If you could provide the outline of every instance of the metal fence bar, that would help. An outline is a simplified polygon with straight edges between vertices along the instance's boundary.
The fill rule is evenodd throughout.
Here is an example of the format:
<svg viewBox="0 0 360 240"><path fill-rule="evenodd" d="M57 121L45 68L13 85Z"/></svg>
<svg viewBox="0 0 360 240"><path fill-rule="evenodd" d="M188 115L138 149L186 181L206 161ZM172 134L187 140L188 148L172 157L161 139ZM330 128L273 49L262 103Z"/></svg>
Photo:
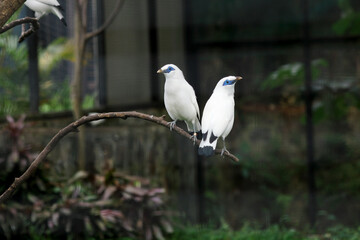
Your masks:
<svg viewBox="0 0 360 240"><path fill-rule="evenodd" d="M311 60L311 50L310 35L309 12L308 8L309 6L308 0L303 0L303 18L304 22L303 27L303 46L305 78L304 80L305 94L306 121L306 154L308 171L307 174L308 196L308 212L309 222L312 228L314 227L316 222L317 207L316 190L315 173L314 150L314 136L313 117L312 110L313 98L312 83Z"/></svg>
<svg viewBox="0 0 360 240"><path fill-rule="evenodd" d="M158 102L160 99L160 93L158 75L154 69L158 69L159 65L158 56L158 38L157 33L158 35L157 26L157 17L156 4L156 0L149 0L147 8L148 8L148 23L149 21L148 30L149 37L150 71L150 88L151 100L154 102Z"/></svg>
<svg viewBox="0 0 360 240"><path fill-rule="evenodd" d="M105 107L107 103L107 98L106 71L106 59L105 54L106 56L105 45L105 33L103 32L94 40L94 59L96 62L94 66L97 70L96 74L97 74L96 78L98 89L97 88L98 94L98 107ZM99 27L103 24L104 20L104 1L96 0L95 4L96 8L94 12L96 13L96 22L95 26Z"/></svg>
<svg viewBox="0 0 360 240"><path fill-rule="evenodd" d="M184 0L183 3L183 8L184 38L186 57L186 64L187 78L189 82L197 93L201 92L199 79L198 76L197 53L198 47L193 40L193 24L192 13L191 0ZM205 223L206 221L205 211L206 207L205 193L206 189L205 182L205 172L206 170L204 164L205 158L199 156L196 151L194 151L195 159L196 163L195 164L196 169L195 172L195 180L197 184L196 194L197 216L197 221L201 223ZM202 109L201 105L198 106Z"/></svg>
<svg viewBox="0 0 360 240"><path fill-rule="evenodd" d="M28 66L29 85L29 89L30 95L29 93L30 112L33 113L38 113L39 111L39 80L38 59L38 32L34 32L27 40L28 56L29 65ZM30 9L26 8L27 14L29 16L33 16L34 14Z"/></svg>
<svg viewBox="0 0 360 240"><path fill-rule="evenodd" d="M227 42L223 41L203 42L194 43L193 47L199 49L212 48L216 48L231 49L236 48L259 47L272 47L276 46L280 47L292 45L302 45L304 42L304 37L299 38L276 39L262 40L243 40L245 41L240 40L236 40ZM307 40L310 45L315 44L322 44L326 43L328 44L351 43L355 43L360 40L360 36L354 35L355 36L333 37L317 37L313 38L309 35Z"/></svg>

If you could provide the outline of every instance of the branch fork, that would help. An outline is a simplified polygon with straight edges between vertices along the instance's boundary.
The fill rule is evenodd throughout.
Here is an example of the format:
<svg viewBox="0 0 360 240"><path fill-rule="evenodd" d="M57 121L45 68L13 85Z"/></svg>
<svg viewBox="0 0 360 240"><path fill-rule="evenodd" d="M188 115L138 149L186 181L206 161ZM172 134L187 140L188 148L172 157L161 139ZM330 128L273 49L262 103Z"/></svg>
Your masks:
<svg viewBox="0 0 360 240"><path fill-rule="evenodd" d="M7 24L0 28L0 34L5 32L15 27L16 26L21 24L22 26L22 32L19 38L18 42L20 43L32 34L38 30L40 26L39 22L37 18L29 17L23 17L25 18L17 19ZM25 30L25 24L28 23L30 24L30 28L27 30Z"/></svg>

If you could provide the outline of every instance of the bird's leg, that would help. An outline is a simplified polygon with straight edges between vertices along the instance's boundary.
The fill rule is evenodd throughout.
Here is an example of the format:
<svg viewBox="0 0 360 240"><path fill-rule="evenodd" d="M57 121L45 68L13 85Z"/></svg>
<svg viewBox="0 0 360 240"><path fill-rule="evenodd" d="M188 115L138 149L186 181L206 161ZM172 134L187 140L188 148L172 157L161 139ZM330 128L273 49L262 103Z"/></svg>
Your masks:
<svg viewBox="0 0 360 240"><path fill-rule="evenodd" d="M170 127L170 131L172 131L172 130L176 124L176 121L178 120L174 120L174 121L168 123Z"/></svg>
<svg viewBox="0 0 360 240"><path fill-rule="evenodd" d="M193 120L192 123L193 129L193 133L190 139L194 140L193 141L193 145L195 145L197 140L197 134L198 132L196 130L196 126L195 128L196 124L196 120Z"/></svg>
<svg viewBox="0 0 360 240"><path fill-rule="evenodd" d="M223 137L223 147L221 153L221 155L222 157L225 152L229 154L229 151L226 149L225 140Z"/></svg>
<svg viewBox="0 0 360 240"><path fill-rule="evenodd" d="M197 132L195 130L195 125L193 131L194 131L192 137L191 135L190 139L193 140L193 145L197 144L196 143L197 137Z"/></svg>
<svg viewBox="0 0 360 240"><path fill-rule="evenodd" d="M193 145L197 144L196 143L197 138L197 134L195 131L192 136L191 135L190 139L193 140Z"/></svg>

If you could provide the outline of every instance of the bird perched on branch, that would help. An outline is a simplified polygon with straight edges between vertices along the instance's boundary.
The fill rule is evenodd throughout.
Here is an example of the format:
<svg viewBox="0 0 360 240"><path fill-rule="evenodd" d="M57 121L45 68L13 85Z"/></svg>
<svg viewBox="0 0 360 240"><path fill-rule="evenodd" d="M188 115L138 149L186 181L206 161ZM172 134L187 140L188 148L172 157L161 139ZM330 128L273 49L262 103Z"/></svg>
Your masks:
<svg viewBox="0 0 360 240"><path fill-rule="evenodd" d="M192 135L195 144L197 133L200 133L201 128L200 121L200 113L194 89L192 87L185 79L183 73L176 65L172 64L167 64L157 71L157 73L163 73L166 79L164 89L164 99L165 107L169 115L173 121L170 123L170 131L175 126L177 121L181 120L185 121L188 130Z"/></svg>
<svg viewBox="0 0 360 240"><path fill-rule="evenodd" d="M61 6L57 0L25 0L25 5L33 11L35 12L35 16L38 20L39 19L44 15L50 13L52 13L56 15L62 22L66 27L67 25L67 24L61 11L65 11L64 10Z"/></svg>
<svg viewBox="0 0 360 240"><path fill-rule="evenodd" d="M222 78L217 84L211 96L207 102L204 108L201 124L202 126L202 139L198 151L199 155L209 156L213 155L216 147L217 142L219 137L222 137L223 141L223 148L221 154L222 156L226 150L227 153L225 143L225 139L230 132L233 126L234 118L234 94L235 90L234 87L237 81L242 79L242 77L228 76L229 77Z"/></svg>

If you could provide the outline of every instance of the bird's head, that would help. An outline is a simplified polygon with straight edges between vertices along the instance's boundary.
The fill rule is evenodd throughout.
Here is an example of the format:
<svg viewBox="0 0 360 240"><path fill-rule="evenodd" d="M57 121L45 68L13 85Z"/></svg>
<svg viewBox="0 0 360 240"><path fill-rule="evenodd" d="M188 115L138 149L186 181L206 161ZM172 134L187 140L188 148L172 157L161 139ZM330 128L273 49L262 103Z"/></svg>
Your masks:
<svg viewBox="0 0 360 240"><path fill-rule="evenodd" d="M226 88L231 87L235 87L233 86L237 83L236 82L242 79L242 77L234 76L228 76L223 78L218 82L217 87L224 87Z"/></svg>
<svg viewBox="0 0 360 240"><path fill-rule="evenodd" d="M229 76L221 79L220 80L216 85L214 92L221 92L229 94L234 94L235 90L235 86L236 82L242 79L242 77Z"/></svg>
<svg viewBox="0 0 360 240"><path fill-rule="evenodd" d="M167 64L165 65L156 72L158 73L162 73L167 77L175 76L176 75L180 73L182 73L182 72L176 65L172 64Z"/></svg>

